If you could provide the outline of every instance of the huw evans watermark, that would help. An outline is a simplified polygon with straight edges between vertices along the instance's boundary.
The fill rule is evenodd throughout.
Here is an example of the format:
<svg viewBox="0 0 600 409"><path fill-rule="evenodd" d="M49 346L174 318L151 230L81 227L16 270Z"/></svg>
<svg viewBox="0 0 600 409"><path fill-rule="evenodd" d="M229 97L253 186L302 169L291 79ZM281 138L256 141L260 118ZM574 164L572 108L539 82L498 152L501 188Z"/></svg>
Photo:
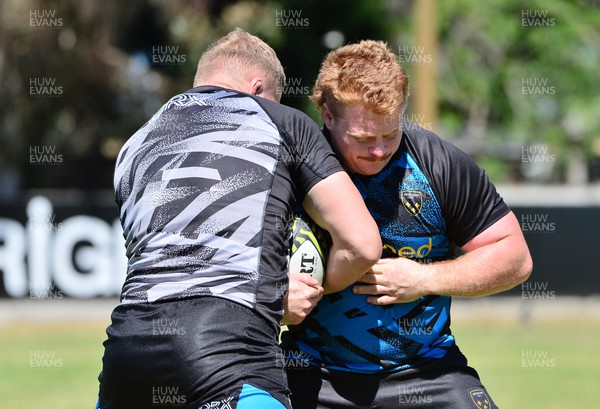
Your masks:
<svg viewBox="0 0 600 409"><path fill-rule="evenodd" d="M305 29L309 28L310 23L309 18L303 16L303 10L289 10L281 9L275 11L275 26L292 29Z"/></svg>
<svg viewBox="0 0 600 409"><path fill-rule="evenodd" d="M556 95L556 87L550 83L549 78L545 77L521 77L521 91L523 95L535 97L552 97Z"/></svg>
<svg viewBox="0 0 600 409"><path fill-rule="evenodd" d="M423 404L430 404L433 402L433 398L432 394L428 393L426 387L411 387L401 386L399 393L399 401L400 405Z"/></svg>
<svg viewBox="0 0 600 409"><path fill-rule="evenodd" d="M548 10L538 10L526 9L521 11L521 27L543 27L548 28L556 26L556 19L550 16Z"/></svg>
<svg viewBox="0 0 600 409"><path fill-rule="evenodd" d="M179 386L152 386L152 406L165 406L167 407L180 406L184 407L187 403L187 395L180 393Z"/></svg>
<svg viewBox="0 0 600 409"><path fill-rule="evenodd" d="M153 319L152 324L152 335L160 336L186 335L186 327L179 325L179 319L175 318L163 318L159 319Z"/></svg>
<svg viewBox="0 0 600 409"><path fill-rule="evenodd" d="M295 221L296 215L292 214L288 215L276 215L275 229L278 231L287 232L291 232L293 224L294 219Z"/></svg>
<svg viewBox="0 0 600 409"><path fill-rule="evenodd" d="M521 229L523 233L554 233L557 229L556 222L552 221L547 213L538 213L535 212L531 213L524 213L520 215L520 219Z"/></svg>
<svg viewBox="0 0 600 409"><path fill-rule="evenodd" d="M58 289L54 283L50 284L31 284L29 290L30 300L59 300L64 298L63 293Z"/></svg>
<svg viewBox="0 0 600 409"><path fill-rule="evenodd" d="M417 46L412 45L408 46L399 46L398 53L399 62L402 64L428 64L433 62L433 57L431 53L427 53L424 46Z"/></svg>
<svg viewBox="0 0 600 409"><path fill-rule="evenodd" d="M286 351L276 352L276 366L280 368L306 368L310 366L310 356L304 352L299 350L292 351Z"/></svg>
<svg viewBox="0 0 600 409"><path fill-rule="evenodd" d="M284 163L289 164L299 164L307 162L311 157L312 153L300 153L298 149L294 146L290 146L281 150L278 156L278 160Z"/></svg>
<svg viewBox="0 0 600 409"><path fill-rule="evenodd" d="M33 165L59 165L63 163L63 155L56 152L56 146L29 146L29 163Z"/></svg>
<svg viewBox="0 0 600 409"><path fill-rule="evenodd" d="M39 97L59 97L63 96L63 85L57 85L56 78L44 77L33 77L29 79L29 92L30 96Z"/></svg>
<svg viewBox="0 0 600 409"><path fill-rule="evenodd" d="M310 87L307 85L302 85L302 78L297 78L291 77L287 78L283 87L279 86L277 88L278 93L285 97L304 97L310 95Z"/></svg>
<svg viewBox="0 0 600 409"><path fill-rule="evenodd" d="M549 351L545 350L521 350L521 368L552 368L556 367L556 359L550 356Z"/></svg>
<svg viewBox="0 0 600 409"><path fill-rule="evenodd" d="M556 161L556 154L550 152L548 145L538 145L528 145L522 146L521 151L522 149L521 159L522 163L549 164L554 164Z"/></svg>
<svg viewBox="0 0 600 409"><path fill-rule="evenodd" d="M58 357L56 351L50 350L29 350L29 366L32 368L63 368L63 359Z"/></svg>
<svg viewBox="0 0 600 409"><path fill-rule="evenodd" d="M31 28L38 29L59 29L63 27L63 18L56 16L57 10L35 10L31 9L29 12L29 24Z"/></svg>
<svg viewBox="0 0 600 409"><path fill-rule="evenodd" d="M549 289L549 282L529 282L529 281L521 284L522 299L528 299L537 300L544 299L551 300L556 298L555 291Z"/></svg>
<svg viewBox="0 0 600 409"><path fill-rule="evenodd" d="M433 326L429 325L427 320L423 319L409 318L398 318L398 331L400 336L414 337L431 336L433 332Z"/></svg>
<svg viewBox="0 0 600 409"><path fill-rule="evenodd" d="M424 129L429 131L433 131L433 126L432 122L426 121L425 114L416 114L412 113L410 114L405 114L402 118L401 129L405 131L415 131L420 129Z"/></svg>
<svg viewBox="0 0 600 409"><path fill-rule="evenodd" d="M152 65L161 65L165 66L170 65L182 65L187 62L187 58L186 54L182 53L179 46L171 45L156 45L152 47Z"/></svg>
<svg viewBox="0 0 600 409"><path fill-rule="evenodd" d="M63 223L56 222L56 214L49 215L43 214L41 215L32 215L29 219L27 223L27 229L31 231L36 231L34 230L42 231L55 232L63 229Z"/></svg>
<svg viewBox="0 0 600 409"><path fill-rule="evenodd" d="M164 132L174 133L185 132L193 126L188 123L180 121L174 121L169 118L164 118L166 117L162 116L152 123L156 128L166 131Z"/></svg>

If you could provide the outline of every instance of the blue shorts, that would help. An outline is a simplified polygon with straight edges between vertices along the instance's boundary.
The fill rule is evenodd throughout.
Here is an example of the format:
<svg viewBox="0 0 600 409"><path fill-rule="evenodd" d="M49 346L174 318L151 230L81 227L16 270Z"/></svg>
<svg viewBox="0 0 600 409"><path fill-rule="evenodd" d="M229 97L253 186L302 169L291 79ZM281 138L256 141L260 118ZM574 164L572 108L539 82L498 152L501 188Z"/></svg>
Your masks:
<svg viewBox="0 0 600 409"><path fill-rule="evenodd" d="M278 329L250 309L231 301L214 297L200 297L192 299L159 303L119 305L112 313L112 323L107 330L108 338L104 343L103 367L100 376L99 408L104 409L126 408L229 409L265 408L270 409L291 409L285 371L281 362L281 353L277 343Z"/></svg>

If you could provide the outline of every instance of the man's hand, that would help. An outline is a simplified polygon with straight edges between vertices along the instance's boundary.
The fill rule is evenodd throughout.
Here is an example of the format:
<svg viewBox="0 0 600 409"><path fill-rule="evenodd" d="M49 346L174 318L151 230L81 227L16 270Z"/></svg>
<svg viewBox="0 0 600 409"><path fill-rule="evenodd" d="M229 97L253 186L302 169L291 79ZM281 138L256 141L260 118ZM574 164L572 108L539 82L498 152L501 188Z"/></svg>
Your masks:
<svg viewBox="0 0 600 409"><path fill-rule="evenodd" d="M353 288L354 294L360 294L377 295L366 298L368 302L377 305L385 305L395 303L406 303L411 302L427 294L424 285L426 277L423 265L409 259L400 257L401 258L389 258L381 259L358 281L369 285L358 285Z"/></svg>
<svg viewBox="0 0 600 409"><path fill-rule="evenodd" d="M307 274L299 273L292 273L289 277L289 289L284 301L284 312L283 323L288 324L296 325L301 323L323 297L323 287L319 285L319 282Z"/></svg>

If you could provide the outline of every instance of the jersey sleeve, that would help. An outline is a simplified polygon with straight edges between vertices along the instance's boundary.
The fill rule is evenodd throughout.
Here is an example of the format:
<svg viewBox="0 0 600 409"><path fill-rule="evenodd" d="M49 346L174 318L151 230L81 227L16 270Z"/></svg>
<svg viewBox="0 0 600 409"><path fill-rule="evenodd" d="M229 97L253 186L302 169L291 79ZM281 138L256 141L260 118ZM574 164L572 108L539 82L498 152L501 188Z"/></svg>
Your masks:
<svg viewBox="0 0 600 409"><path fill-rule="evenodd" d="M284 129L284 138L290 142L286 149L290 153L287 158L282 158L282 160L290 160L295 172L297 186L303 196L318 182L335 173L343 170L343 169L331 147L317 125L308 117L298 114L290 123L291 129Z"/></svg>
<svg viewBox="0 0 600 409"><path fill-rule="evenodd" d="M312 119L300 111L280 104L270 103L267 109L284 140L283 149L280 160L287 163L292 170L293 181L299 194L304 197L313 186L330 175L344 170L321 130ZM263 106L269 102L262 101Z"/></svg>
<svg viewBox="0 0 600 409"><path fill-rule="evenodd" d="M439 201L446 224L447 236L460 247L464 245L504 216L508 214L510 210L496 190L483 169L479 167L471 157L461 150L453 145L440 139L437 135L421 129L415 139L423 139L426 144L416 148L421 151L417 155L424 156L425 168Z"/></svg>

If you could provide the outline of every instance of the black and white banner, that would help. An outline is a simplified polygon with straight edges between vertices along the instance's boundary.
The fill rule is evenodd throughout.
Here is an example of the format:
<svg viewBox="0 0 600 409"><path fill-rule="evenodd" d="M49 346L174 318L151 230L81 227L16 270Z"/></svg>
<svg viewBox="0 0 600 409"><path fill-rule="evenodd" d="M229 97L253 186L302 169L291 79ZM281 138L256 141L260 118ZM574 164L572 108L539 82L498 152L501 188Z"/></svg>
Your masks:
<svg viewBox="0 0 600 409"><path fill-rule="evenodd" d="M15 298L27 298L46 299L68 297L84 298L118 296L125 278L127 262L121 225L117 219L107 220L106 215L117 214L116 206L101 208L86 206L56 208L48 198L43 196L34 196L23 205L0 207L0 295ZM13 217L6 217L7 212Z"/></svg>

